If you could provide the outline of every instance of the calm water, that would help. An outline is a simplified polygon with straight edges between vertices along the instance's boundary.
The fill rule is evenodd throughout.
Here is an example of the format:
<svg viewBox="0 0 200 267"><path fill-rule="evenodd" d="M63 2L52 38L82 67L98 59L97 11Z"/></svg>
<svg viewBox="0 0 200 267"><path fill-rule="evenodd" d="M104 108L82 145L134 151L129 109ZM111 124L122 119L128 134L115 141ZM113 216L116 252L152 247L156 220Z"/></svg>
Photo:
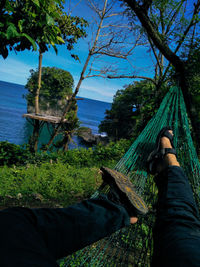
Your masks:
<svg viewBox="0 0 200 267"><path fill-rule="evenodd" d="M0 141L8 141L12 143L18 144L22 144L27 143L31 130L30 126L27 122L22 116L26 111L26 101L23 97L27 92L24 86L6 82L0 81ZM100 122L104 117L105 110L110 108L111 104L95 100L84 98L84 100L78 100L78 116L81 122L81 126L91 127L93 133L96 134L98 133L98 126ZM46 141L48 133L44 132L42 135L42 139ZM76 143L78 142L77 138L74 138ZM72 144L71 148L75 146Z"/></svg>

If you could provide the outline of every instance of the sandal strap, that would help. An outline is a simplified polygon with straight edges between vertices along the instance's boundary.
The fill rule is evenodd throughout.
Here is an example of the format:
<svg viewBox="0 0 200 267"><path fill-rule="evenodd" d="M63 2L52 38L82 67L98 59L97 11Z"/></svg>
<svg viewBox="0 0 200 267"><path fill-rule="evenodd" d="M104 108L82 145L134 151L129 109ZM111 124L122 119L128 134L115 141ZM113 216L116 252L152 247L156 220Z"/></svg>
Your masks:
<svg viewBox="0 0 200 267"><path fill-rule="evenodd" d="M168 132L168 130L167 130L163 133L162 138L163 136L168 138L170 140L172 147L173 145L173 135Z"/></svg>
<svg viewBox="0 0 200 267"><path fill-rule="evenodd" d="M162 148L160 151L160 153L162 157L162 159L165 155L169 154L172 154L177 155L176 150L173 148Z"/></svg>

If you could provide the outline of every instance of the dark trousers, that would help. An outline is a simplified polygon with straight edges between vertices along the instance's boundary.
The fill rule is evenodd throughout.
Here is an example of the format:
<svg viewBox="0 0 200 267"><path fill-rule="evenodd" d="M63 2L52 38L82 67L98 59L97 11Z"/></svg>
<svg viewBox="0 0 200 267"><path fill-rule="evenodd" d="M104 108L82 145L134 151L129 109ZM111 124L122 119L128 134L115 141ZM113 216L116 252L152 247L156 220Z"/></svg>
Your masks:
<svg viewBox="0 0 200 267"><path fill-rule="evenodd" d="M154 240L154 253L151 267L200 267L200 224L198 210L194 200L191 188L185 175L181 167L171 166L166 171L161 173L156 179L159 192L158 196L157 217L153 234Z"/></svg>
<svg viewBox="0 0 200 267"><path fill-rule="evenodd" d="M7 267L53 267L58 266L56 260L68 255L104 237L113 233L121 228L130 224L130 219L127 212L123 207L119 206L108 200L106 196L100 196L100 199L91 199L70 207L61 209L38 209L16 208L11 208L0 212L0 267Z"/></svg>
<svg viewBox="0 0 200 267"><path fill-rule="evenodd" d="M100 199L91 199L70 207L62 209L39 209L11 208L0 212L0 267L7 267L16 266L25 267L57 267L56 260L72 253L116 231L121 228L130 224L130 219L125 209L108 200L106 196L100 196ZM187 178L184 174L182 169L178 167L169 167L166 172L161 174L156 178L159 191L159 198L157 210L157 218L154 230L154 251L152 267L200 267L200 226L197 208Z"/></svg>

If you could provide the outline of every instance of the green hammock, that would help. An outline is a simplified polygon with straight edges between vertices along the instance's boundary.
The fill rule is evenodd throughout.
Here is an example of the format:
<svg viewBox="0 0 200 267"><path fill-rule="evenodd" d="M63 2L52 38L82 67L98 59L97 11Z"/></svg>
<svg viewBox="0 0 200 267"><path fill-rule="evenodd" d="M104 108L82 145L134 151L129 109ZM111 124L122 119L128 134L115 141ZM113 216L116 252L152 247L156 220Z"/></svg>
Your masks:
<svg viewBox="0 0 200 267"><path fill-rule="evenodd" d="M145 164L147 156L154 147L156 138L158 133L163 126L172 126L174 134L174 143L178 153L178 159L185 171L193 188L194 196L199 207L200 207L200 165L192 140L190 132L190 125L188 121L185 105L181 90L176 87L172 87L163 100L157 114L153 117L140 135L132 145L128 151L115 167L115 169L129 176L138 192L142 195L150 210L149 214L144 218L140 218L137 224L124 228L113 234L85 248L66 258L63 266L90 266L94 267L107 266L122 266L149 267L152 254L152 228L155 218L155 214L154 205L156 201L157 190L152 176L147 174ZM107 193L109 187L100 187L98 191L92 196L95 197L100 193Z"/></svg>

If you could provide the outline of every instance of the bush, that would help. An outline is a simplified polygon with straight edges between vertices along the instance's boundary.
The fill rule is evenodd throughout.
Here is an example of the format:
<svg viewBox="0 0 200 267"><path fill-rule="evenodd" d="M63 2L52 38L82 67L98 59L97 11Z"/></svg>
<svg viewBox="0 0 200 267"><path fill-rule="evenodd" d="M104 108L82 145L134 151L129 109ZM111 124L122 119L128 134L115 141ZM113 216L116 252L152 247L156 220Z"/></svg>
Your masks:
<svg viewBox="0 0 200 267"><path fill-rule="evenodd" d="M30 199L30 196L36 193L41 194L44 199L50 201L55 201L63 205L68 205L80 200L87 198L94 192L101 183L101 178L98 168L82 168L78 169L67 164L59 163L50 164L48 163L44 163L36 168L34 164L26 167L18 167L10 168L6 166L0 168L1 181L0 186L0 196L4 198L9 195L15 198L20 193L25 201L26 200Z"/></svg>
<svg viewBox="0 0 200 267"><path fill-rule="evenodd" d="M0 166L7 165L9 166L14 165L35 164L39 165L46 162L57 162L66 163L72 166L83 167L89 167L96 166L98 167L102 165L110 166L114 166L120 159L128 149L131 145L131 141L123 139L115 143L111 142L104 147L101 143L93 148L82 148L70 150L66 152L53 152L49 153L39 152L35 154L31 153L28 146L26 147L8 143L9 142L0 142L0 152L1 150L0 159Z"/></svg>
<svg viewBox="0 0 200 267"><path fill-rule="evenodd" d="M115 143L114 142L110 142L107 146L104 146L100 144L96 146L93 152L95 159L97 162L101 162L104 163L112 161L116 162L120 160L126 152L130 146L131 144L131 140L129 140L121 139L121 140Z"/></svg>
<svg viewBox="0 0 200 267"><path fill-rule="evenodd" d="M19 196L22 197L20 204L30 202L33 194L41 194L45 201L50 202L52 201L62 205L68 205L84 199L90 197L92 193L96 190L101 183L101 177L99 173L99 167L103 165L109 167L114 167L129 147L132 141L121 140L116 143L112 142L107 145L108 146L98 145L96 147L87 149L83 148L71 150L64 152L42 153L31 154L28 148L22 147L5 142L0 142L0 149L1 153L0 160L0 174L1 178L0 187L0 196L5 204L6 197L11 196L15 199Z"/></svg>
<svg viewBox="0 0 200 267"><path fill-rule="evenodd" d="M0 166L5 165L10 165L18 163L19 164L23 164L31 158L32 156L29 150L18 145L12 144L6 141L2 141L4 142L0 142Z"/></svg>

